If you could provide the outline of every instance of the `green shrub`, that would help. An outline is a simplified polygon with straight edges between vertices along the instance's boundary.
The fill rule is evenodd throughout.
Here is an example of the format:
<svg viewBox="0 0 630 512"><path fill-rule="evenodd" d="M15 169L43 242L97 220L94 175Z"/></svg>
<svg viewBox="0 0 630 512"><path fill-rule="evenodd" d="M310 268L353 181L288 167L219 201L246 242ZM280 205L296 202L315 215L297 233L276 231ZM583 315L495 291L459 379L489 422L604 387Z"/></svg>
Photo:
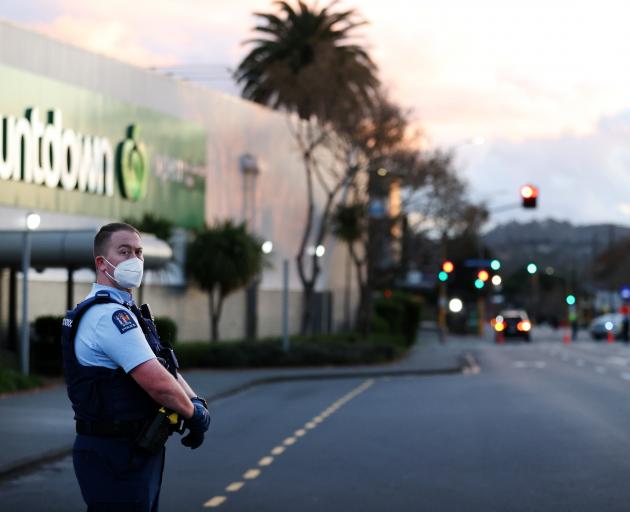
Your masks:
<svg viewBox="0 0 630 512"><path fill-rule="evenodd" d="M391 332L391 328L390 324L387 319L383 318L380 314L376 313L372 315L371 324L371 333L378 334L388 334Z"/></svg>
<svg viewBox="0 0 630 512"><path fill-rule="evenodd" d="M422 302L419 298L404 292L395 292L388 297L380 296L374 301L374 313L371 326L372 330L375 334L381 334L402 335L407 345L413 344L422 314Z"/></svg>
<svg viewBox="0 0 630 512"><path fill-rule="evenodd" d="M159 316L155 318L155 323L158 334L161 340L167 343L174 345L177 340L177 330L178 330L176 322L171 318L167 316Z"/></svg>
<svg viewBox="0 0 630 512"><path fill-rule="evenodd" d="M403 317L402 332L409 346L415 342L417 331L421 320L422 312L422 304L419 298L412 296L407 296L404 302L404 312Z"/></svg>
<svg viewBox="0 0 630 512"><path fill-rule="evenodd" d="M254 342L247 341L214 343L202 342L179 343L176 352L181 368L204 367L227 368L252 367L270 367L336 365L369 364L389 361L399 356L404 349L399 337L397 342L388 339L377 342L370 340L366 342L353 341L340 341L332 339L316 341L304 339L291 341L290 349L286 354L282 348L282 340L276 339Z"/></svg>
<svg viewBox="0 0 630 512"><path fill-rule="evenodd" d="M61 375L63 366L62 361L61 338L62 316L42 316L35 319L33 326L35 335L30 347L30 361L31 371L38 374L45 375Z"/></svg>
<svg viewBox="0 0 630 512"><path fill-rule="evenodd" d="M379 297L374 302L374 316L379 317L385 320L389 326L389 333L401 332L404 313L404 305L398 296L393 296L389 297Z"/></svg>
<svg viewBox="0 0 630 512"><path fill-rule="evenodd" d="M0 393L12 392L40 386L44 383L40 377L30 375L28 376L23 375L18 371L6 368L0 368Z"/></svg>

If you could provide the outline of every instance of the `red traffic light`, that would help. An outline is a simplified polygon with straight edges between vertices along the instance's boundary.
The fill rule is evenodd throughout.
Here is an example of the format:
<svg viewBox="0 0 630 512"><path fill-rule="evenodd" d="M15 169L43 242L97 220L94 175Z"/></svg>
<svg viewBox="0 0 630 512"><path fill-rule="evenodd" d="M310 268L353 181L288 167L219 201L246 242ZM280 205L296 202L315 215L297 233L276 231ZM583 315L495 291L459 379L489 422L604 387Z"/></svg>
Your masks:
<svg viewBox="0 0 630 512"><path fill-rule="evenodd" d="M454 269L455 268L453 262L449 260L447 260L443 262L442 266L442 270L447 273L451 273Z"/></svg>
<svg viewBox="0 0 630 512"><path fill-rule="evenodd" d="M537 199L539 192L538 188L532 185L528 185L521 186L520 192L522 199L522 206L525 208L535 208L537 205Z"/></svg>

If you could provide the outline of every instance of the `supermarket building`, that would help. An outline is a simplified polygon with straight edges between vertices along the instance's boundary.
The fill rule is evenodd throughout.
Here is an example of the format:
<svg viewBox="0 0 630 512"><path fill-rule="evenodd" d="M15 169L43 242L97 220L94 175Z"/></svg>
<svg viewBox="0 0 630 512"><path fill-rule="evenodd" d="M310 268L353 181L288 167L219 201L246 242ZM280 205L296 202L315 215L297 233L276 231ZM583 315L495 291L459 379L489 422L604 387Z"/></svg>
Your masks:
<svg viewBox="0 0 630 512"><path fill-rule="evenodd" d="M284 114L199 86L97 55L0 20L0 348L14 345L20 319L23 242L26 216L33 211L41 216L41 226L31 233L31 270L29 274L29 320L42 315L62 315L68 306L82 300L93 282L91 243L96 230L107 222L141 218L146 214L171 221L177 229L168 244L150 235L143 236L147 271L141 298L159 315L168 315L177 322L181 340L209 339L208 298L183 274L187 231L227 219L247 222L248 228L263 239L272 241L271 267L263 272L255 299L242 290L227 298L220 326L222 339L242 339L247 334L246 309L256 310L258 337L280 335L282 306L282 260L291 261L289 288L290 331L298 331L302 290L293 264L303 229L306 212L306 186L301 161ZM329 239L323 259L323 271L317 287L324 298L317 316L319 329L338 329L344 321L341 304L348 299L345 250L341 243Z"/></svg>

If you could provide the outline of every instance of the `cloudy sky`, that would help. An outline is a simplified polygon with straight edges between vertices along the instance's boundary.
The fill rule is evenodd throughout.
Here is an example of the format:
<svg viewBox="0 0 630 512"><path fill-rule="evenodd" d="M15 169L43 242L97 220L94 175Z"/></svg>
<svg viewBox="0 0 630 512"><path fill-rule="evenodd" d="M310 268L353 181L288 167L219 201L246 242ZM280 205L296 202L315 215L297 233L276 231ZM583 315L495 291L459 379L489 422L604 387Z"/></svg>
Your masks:
<svg viewBox="0 0 630 512"><path fill-rule="evenodd" d="M468 180L473 198L487 201L491 208L518 202L519 186L528 182L541 187L540 206L536 211L509 210L495 213L493 221L552 217L580 223L609 222L630 225L630 39L630 5L620 0L477 0L473 2L465 0L340 0L338 6L356 8L370 23L363 31L363 40L380 67L381 77L399 103L413 110L415 122L422 126L432 147L454 148L461 174ZM195 73L211 87L234 92L225 69L234 68L247 49L241 42L249 37L255 20L251 12L275 9L269 0L84 0L1 0L0 17L79 46L144 67L175 67L183 73ZM477 146L466 143L473 137L485 137L485 144Z"/></svg>

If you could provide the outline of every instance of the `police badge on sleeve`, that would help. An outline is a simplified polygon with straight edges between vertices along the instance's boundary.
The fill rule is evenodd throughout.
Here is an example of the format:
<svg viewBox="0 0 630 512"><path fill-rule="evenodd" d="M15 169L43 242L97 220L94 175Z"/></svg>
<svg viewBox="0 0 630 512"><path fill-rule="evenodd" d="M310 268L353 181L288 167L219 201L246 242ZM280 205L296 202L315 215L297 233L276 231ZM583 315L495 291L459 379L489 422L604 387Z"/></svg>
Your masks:
<svg viewBox="0 0 630 512"><path fill-rule="evenodd" d="M124 310L118 310L113 313L112 318L113 322L120 332L122 335L132 329L139 327L133 318L128 311Z"/></svg>

